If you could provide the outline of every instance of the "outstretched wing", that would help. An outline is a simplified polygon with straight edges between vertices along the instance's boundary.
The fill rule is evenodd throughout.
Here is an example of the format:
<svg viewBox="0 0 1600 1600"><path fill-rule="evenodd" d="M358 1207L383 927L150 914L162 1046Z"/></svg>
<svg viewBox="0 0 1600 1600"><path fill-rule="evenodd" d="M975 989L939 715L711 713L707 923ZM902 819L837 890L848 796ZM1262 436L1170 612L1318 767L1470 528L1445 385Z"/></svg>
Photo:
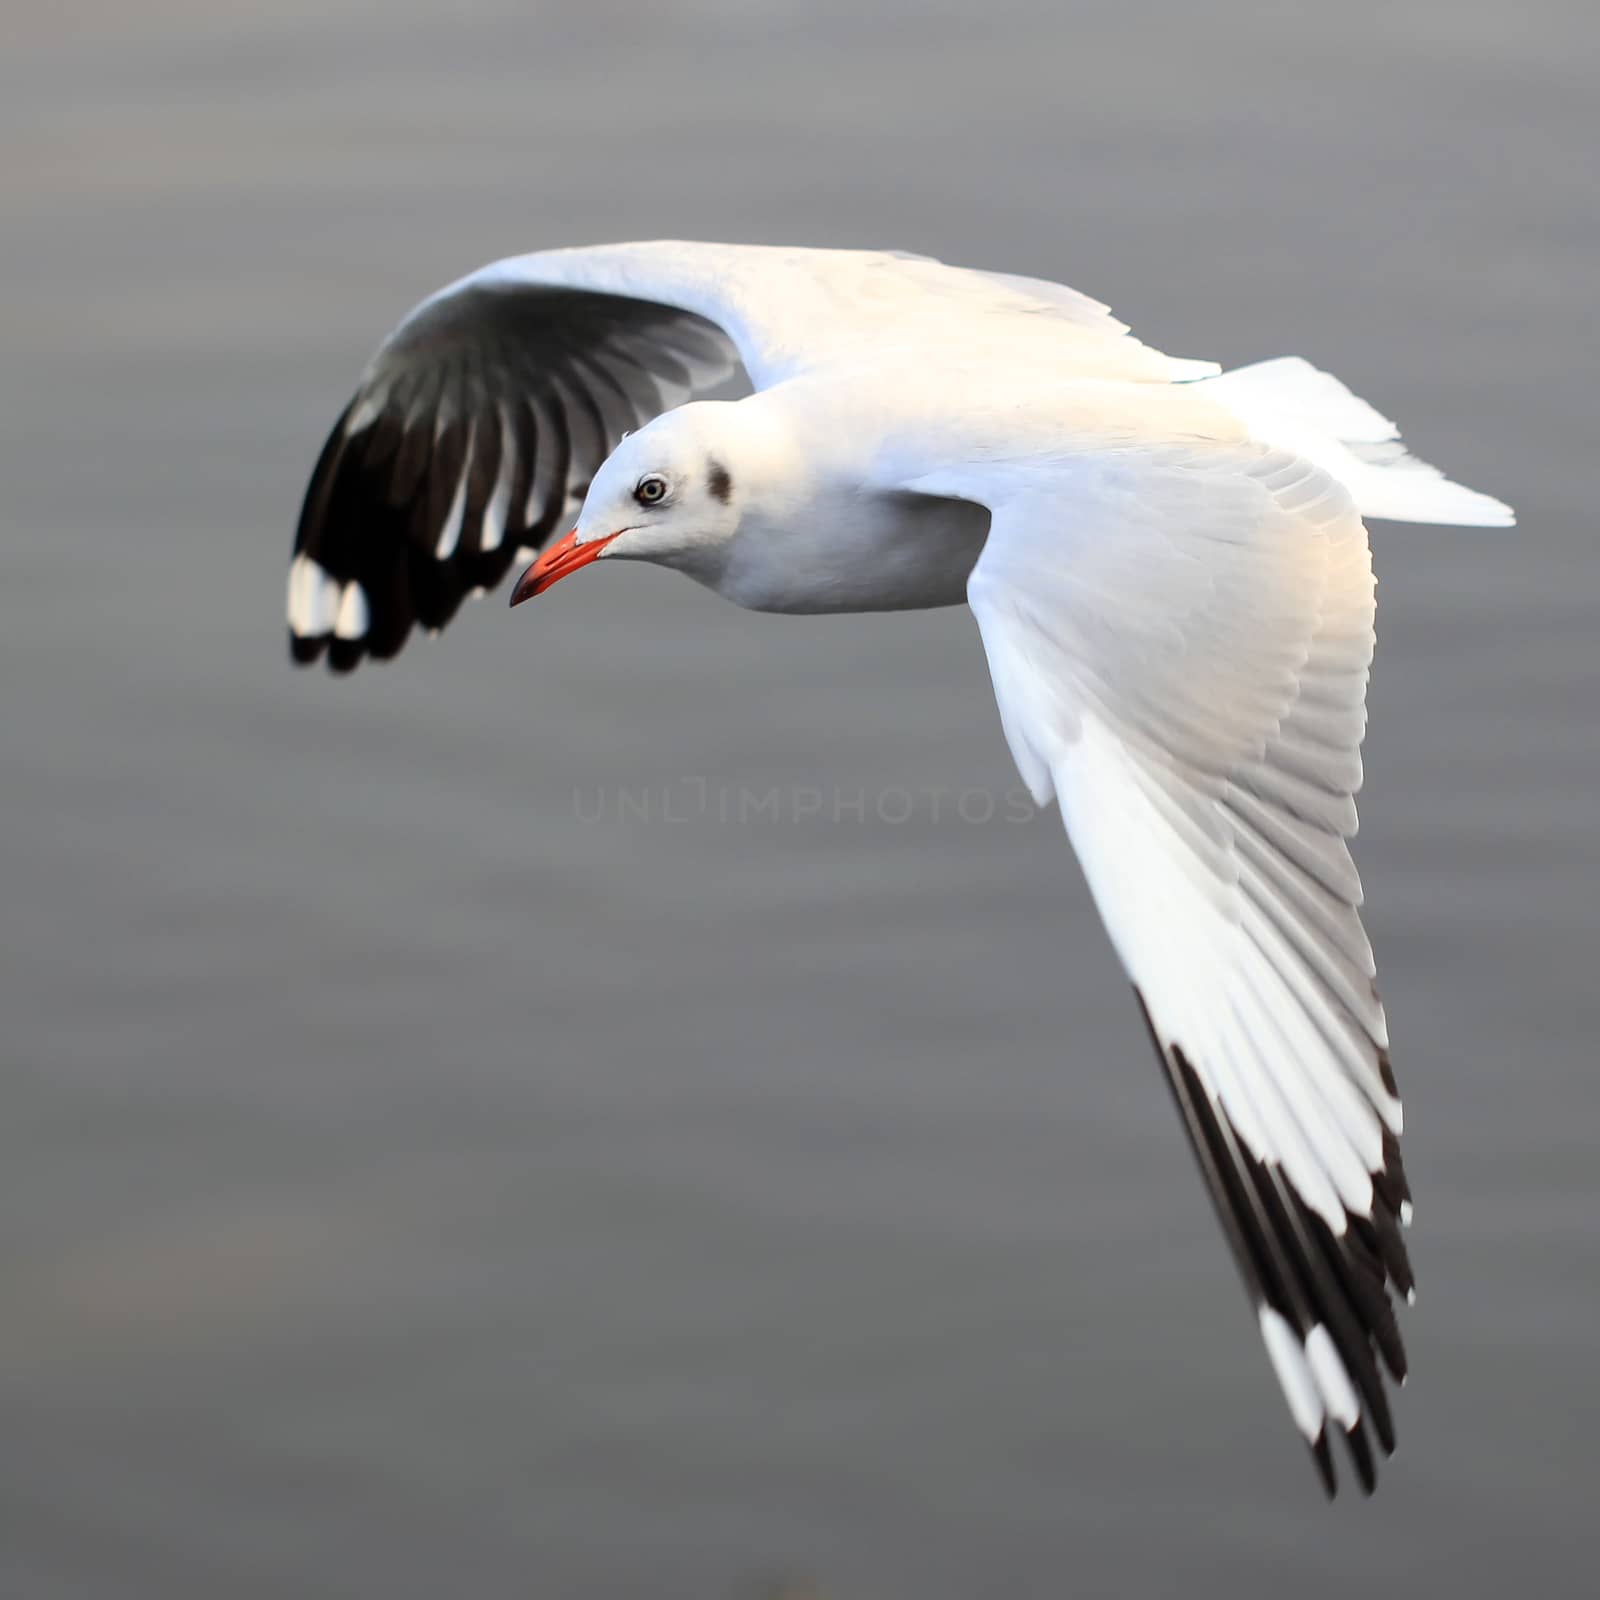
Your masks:
<svg viewBox="0 0 1600 1600"><path fill-rule="evenodd" d="M1009 743L1037 799L1056 797L1098 907L1136 992L1291 1411L1332 1494L1331 1423L1344 1434L1364 1488L1374 1485L1373 1443L1390 1452L1394 1437L1381 1367L1399 1380L1406 1363L1389 1293L1413 1288L1401 1230L1410 1210L1397 1140L1402 1122L1370 947L1357 916L1362 893L1345 841L1355 831L1365 690L1373 645L1374 587L1365 530L1345 490L1303 459L1246 444L1091 452L1028 474L993 465L945 475L941 487L990 505L993 530L969 583Z"/></svg>
<svg viewBox="0 0 1600 1600"><path fill-rule="evenodd" d="M467 596L490 589L578 510L593 473L625 432L744 369L761 388L822 365L855 362L873 345L923 350L968 340L979 348L1022 347L1051 370L1161 381L1215 371L1210 365L1175 361L1140 345L1102 305L1059 285L955 268L894 253L662 242L542 252L497 262L438 292L413 310L376 353L323 449L306 493L288 582L291 656L348 671L365 657L392 658L414 627L441 629Z"/></svg>

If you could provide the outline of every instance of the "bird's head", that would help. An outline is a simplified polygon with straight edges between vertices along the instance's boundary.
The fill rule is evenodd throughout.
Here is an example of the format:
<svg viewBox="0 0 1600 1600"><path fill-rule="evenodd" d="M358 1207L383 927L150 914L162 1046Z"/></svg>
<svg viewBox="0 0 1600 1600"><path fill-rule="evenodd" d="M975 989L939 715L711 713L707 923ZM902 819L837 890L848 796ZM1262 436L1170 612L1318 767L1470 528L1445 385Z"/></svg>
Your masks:
<svg viewBox="0 0 1600 1600"><path fill-rule="evenodd" d="M735 403L699 402L665 413L622 440L592 479L576 525L566 536L546 547L517 583L511 595L512 606L538 594L576 570L602 558L644 560L679 569L711 583L741 522L740 467L743 429L737 424Z"/></svg>

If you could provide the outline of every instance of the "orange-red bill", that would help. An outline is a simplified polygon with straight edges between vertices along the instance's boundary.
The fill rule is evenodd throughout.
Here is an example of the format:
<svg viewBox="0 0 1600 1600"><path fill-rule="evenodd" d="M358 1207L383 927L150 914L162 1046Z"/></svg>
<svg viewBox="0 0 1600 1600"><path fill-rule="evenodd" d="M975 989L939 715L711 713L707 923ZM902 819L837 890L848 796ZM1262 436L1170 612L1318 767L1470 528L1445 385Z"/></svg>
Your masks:
<svg viewBox="0 0 1600 1600"><path fill-rule="evenodd" d="M594 561L616 535L590 541L581 545L576 542L576 528L556 542L546 547L518 580L510 595L510 605L514 607L541 593L560 580Z"/></svg>

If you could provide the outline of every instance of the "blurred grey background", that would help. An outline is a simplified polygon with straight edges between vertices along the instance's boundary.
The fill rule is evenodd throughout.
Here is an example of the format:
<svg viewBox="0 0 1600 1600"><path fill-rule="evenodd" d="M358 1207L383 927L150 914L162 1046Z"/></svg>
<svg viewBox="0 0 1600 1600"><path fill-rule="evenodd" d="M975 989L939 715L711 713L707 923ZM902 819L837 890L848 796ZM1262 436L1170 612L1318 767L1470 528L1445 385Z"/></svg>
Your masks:
<svg viewBox="0 0 1600 1600"><path fill-rule="evenodd" d="M0 67L0 431L4 1113L0 1118L0 1595L10 1600L148 1597L725 1596L809 1574L830 1598L1160 1594L1593 1594L1600 1181L1597 531L1594 523L1597 17L1589 2L1329 4L473 4L10 3ZM287 552L306 472L372 345L423 292L494 256L549 245L658 235L894 246L1067 281L1112 302L1152 343L1230 363L1301 352L1399 420L1419 453L1519 508L1514 532L1378 525L1379 635L1360 858L1408 1108L1420 1290L1397 1454L1374 1501L1325 1506L1284 1412L1142 1031L1054 817L964 822L953 803L1015 782L966 613L810 620L747 616L663 571L607 568L514 615L488 601L390 667L340 681L289 670L280 619ZM782 814L721 821L715 797L777 788Z"/></svg>

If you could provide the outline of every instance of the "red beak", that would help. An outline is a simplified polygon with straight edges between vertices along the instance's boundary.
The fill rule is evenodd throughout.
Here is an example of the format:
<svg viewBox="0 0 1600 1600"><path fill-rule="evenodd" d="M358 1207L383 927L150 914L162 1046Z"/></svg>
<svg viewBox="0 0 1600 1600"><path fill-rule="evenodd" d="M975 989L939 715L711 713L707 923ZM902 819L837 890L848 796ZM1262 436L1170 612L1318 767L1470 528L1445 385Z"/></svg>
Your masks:
<svg viewBox="0 0 1600 1600"><path fill-rule="evenodd" d="M581 545L576 542L576 528L544 549L518 580L510 595L510 605L514 607L544 591L563 578L593 562L616 535L593 540Z"/></svg>

